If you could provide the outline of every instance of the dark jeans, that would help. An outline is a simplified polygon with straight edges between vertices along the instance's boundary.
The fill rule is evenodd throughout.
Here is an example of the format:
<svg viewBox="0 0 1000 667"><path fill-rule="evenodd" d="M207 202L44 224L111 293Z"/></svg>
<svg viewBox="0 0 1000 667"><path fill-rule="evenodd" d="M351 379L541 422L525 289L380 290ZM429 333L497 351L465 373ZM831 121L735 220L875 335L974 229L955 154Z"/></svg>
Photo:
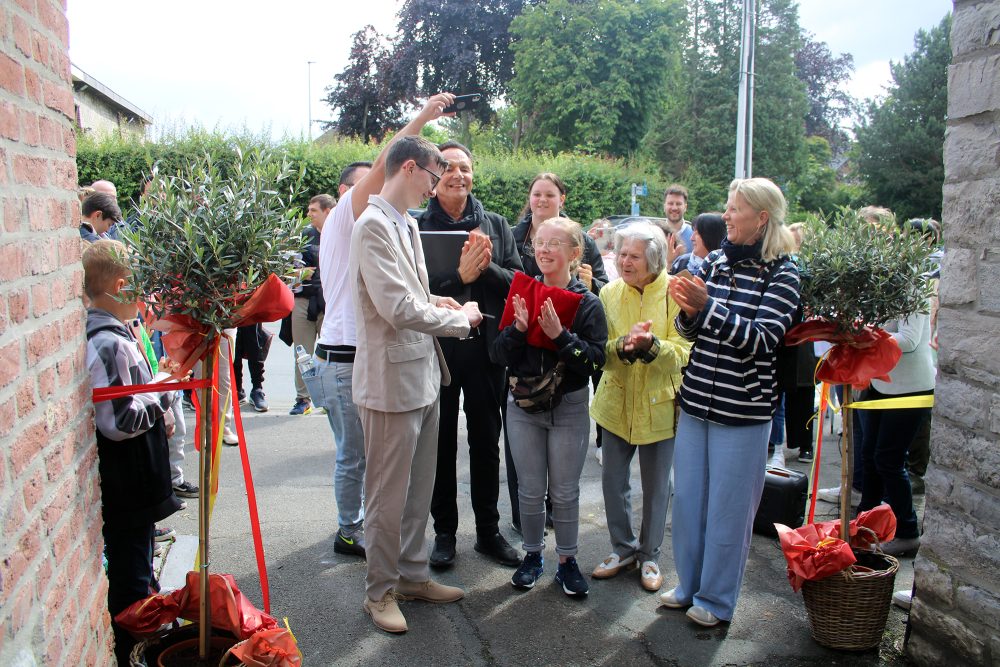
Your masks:
<svg viewBox="0 0 1000 667"><path fill-rule="evenodd" d="M859 410L852 410L853 434L853 468L852 487L859 492L863 490L864 468L862 456L862 447L864 428L861 416L863 411ZM842 406L844 401L843 389L843 385L833 385L839 402ZM867 399L867 390L859 393L857 397L853 399L858 401Z"/></svg>
<svg viewBox="0 0 1000 667"><path fill-rule="evenodd" d="M815 412L815 387L811 386L796 387L783 391L785 414L786 447L790 449L799 449L800 453L813 451L815 420L811 419Z"/></svg>
<svg viewBox="0 0 1000 667"><path fill-rule="evenodd" d="M910 474L922 477L926 474L930 456L930 435L932 419L928 418L916 434L912 443L910 444L907 459L907 467Z"/></svg>
<svg viewBox="0 0 1000 667"><path fill-rule="evenodd" d="M243 385L242 380L243 361L246 360L250 373L252 388L262 388L264 380L264 360L266 356L264 349L267 336L261 324L238 327L233 356L234 371L237 389L242 389Z"/></svg>
<svg viewBox="0 0 1000 667"><path fill-rule="evenodd" d="M917 537L919 533L917 518L913 506L911 488L905 464L907 451L915 435L930 416L931 408L904 408L881 410L865 410L862 416L863 428L862 454L864 469L864 482L861 501L858 508L859 512L874 508L885 499L891 507L897 519L896 537L905 539ZM933 394L932 391L916 392L894 396L884 395L870 387L867 395L868 400Z"/></svg>
<svg viewBox="0 0 1000 667"><path fill-rule="evenodd" d="M456 535L459 521L457 501L456 467L460 394L464 395L463 407L467 422L470 469L471 499L478 535L488 537L498 532L499 513L497 507L499 491L499 440L501 429L501 404L504 394L504 368L489 361L485 336L468 340L445 341L444 347L452 380L450 386L441 388L437 466L431 506L435 533L441 535Z"/></svg>
<svg viewBox="0 0 1000 667"><path fill-rule="evenodd" d="M160 589L153 576L152 560L154 523L134 528L112 530L105 526L103 532L105 543L105 551L108 563L107 575L109 584L108 593L108 607L112 620L112 627L115 639L115 652L119 665L128 665L130 652L136 642L129 633L121 628L113 620L115 616L135 602L143 599Z"/></svg>

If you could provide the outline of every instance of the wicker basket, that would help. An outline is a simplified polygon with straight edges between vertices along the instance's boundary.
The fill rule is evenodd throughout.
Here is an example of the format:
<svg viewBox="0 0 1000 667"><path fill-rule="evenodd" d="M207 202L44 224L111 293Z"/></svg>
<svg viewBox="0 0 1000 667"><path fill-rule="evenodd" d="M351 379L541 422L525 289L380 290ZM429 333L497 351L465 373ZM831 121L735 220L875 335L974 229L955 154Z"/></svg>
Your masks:
<svg viewBox="0 0 1000 667"><path fill-rule="evenodd" d="M802 589L813 638L821 645L834 649L860 651L872 649L880 644L886 624L894 587L894 581L899 565L897 559L879 552L855 551L857 563L843 571L818 581L804 581Z"/></svg>

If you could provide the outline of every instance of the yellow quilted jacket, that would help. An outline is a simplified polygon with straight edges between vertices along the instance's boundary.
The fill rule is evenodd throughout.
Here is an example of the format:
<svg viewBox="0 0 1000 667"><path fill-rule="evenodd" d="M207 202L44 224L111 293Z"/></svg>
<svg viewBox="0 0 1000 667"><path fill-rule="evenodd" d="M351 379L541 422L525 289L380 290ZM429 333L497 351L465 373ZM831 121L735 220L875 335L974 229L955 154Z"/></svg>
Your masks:
<svg viewBox="0 0 1000 667"><path fill-rule="evenodd" d="M668 296L669 277L665 270L641 292L619 279L605 286L599 296L605 310L608 327L607 358L602 377L590 409L591 416L602 427L634 445L648 444L675 437L675 395L681 385L681 371L688 361L691 344L677 333L673 323L680 307ZM639 360L629 366L620 360L615 350L616 341L629 333L633 324L652 320L651 330L660 342L660 349L656 358L649 364Z"/></svg>

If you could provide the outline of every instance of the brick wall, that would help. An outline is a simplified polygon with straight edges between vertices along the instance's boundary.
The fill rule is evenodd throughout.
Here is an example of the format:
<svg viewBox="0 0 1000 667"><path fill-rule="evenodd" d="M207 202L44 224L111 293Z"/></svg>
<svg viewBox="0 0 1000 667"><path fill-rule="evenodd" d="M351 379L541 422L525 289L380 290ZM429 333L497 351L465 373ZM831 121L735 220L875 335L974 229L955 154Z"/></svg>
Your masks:
<svg viewBox="0 0 1000 667"><path fill-rule="evenodd" d="M952 36L953 60L949 70L948 119L944 151L945 173L943 222L946 251L942 270L939 369L932 436L932 461L926 477L927 489L923 542L915 564L915 591L907 653L919 665L968 664L983 665L1000 664L1000 105L1000 0L959 0L955 2Z"/></svg>
<svg viewBox="0 0 1000 667"><path fill-rule="evenodd" d="M99 491L88 381L84 364L84 311L80 301L82 279L73 120L74 111L68 54L68 26L62 0L6 0L0 4L0 268L0 536L0 665L112 665L110 621L106 610L107 583L102 571Z"/></svg>

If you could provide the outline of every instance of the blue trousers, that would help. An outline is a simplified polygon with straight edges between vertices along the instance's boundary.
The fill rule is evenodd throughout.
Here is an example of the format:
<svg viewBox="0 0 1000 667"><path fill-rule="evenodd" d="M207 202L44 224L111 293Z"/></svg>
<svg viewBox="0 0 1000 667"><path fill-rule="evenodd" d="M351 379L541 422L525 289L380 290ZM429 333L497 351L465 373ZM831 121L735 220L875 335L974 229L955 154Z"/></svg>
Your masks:
<svg viewBox="0 0 1000 667"><path fill-rule="evenodd" d="M768 438L772 422L746 426L727 426L692 417L682 410L675 440L674 463L675 485L672 526L674 559L679 581L676 591L678 600L703 607L724 621L732 620L748 556L753 521L763 492Z"/></svg>
<svg viewBox="0 0 1000 667"><path fill-rule="evenodd" d="M364 435L358 410L353 401L352 384L353 363L329 362L314 356L313 360L315 371L309 371L303 376L313 403L326 409L328 419L336 441L336 464L334 474L334 488L338 514L338 525L345 534L352 535L362 529L363 520L364 484L366 461Z"/></svg>

